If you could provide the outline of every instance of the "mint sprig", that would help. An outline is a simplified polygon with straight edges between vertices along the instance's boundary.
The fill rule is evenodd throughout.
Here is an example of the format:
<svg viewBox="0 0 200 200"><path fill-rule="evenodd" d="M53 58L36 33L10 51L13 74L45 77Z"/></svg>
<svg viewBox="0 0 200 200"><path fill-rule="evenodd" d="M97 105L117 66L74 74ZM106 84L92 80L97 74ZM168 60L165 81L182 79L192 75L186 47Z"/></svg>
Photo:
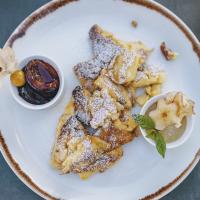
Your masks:
<svg viewBox="0 0 200 200"><path fill-rule="evenodd" d="M151 139L155 142L156 146L156 148L159 153L163 158L165 157L166 149L166 143L160 131L155 128L155 124L151 117L144 115L134 115L134 119L137 124L147 132L146 138L147 137Z"/></svg>
<svg viewBox="0 0 200 200"><path fill-rule="evenodd" d="M138 125L142 128L146 130L153 129L155 129L155 125L154 121L150 118L152 117L141 115L134 115L134 119Z"/></svg>

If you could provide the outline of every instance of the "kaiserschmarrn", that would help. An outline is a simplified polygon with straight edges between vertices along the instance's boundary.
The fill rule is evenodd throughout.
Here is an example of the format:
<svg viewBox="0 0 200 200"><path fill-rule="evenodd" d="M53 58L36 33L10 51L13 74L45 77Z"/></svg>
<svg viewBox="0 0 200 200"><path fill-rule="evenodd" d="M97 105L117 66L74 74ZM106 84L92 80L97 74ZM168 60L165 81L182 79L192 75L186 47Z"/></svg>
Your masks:
<svg viewBox="0 0 200 200"><path fill-rule="evenodd" d="M105 31L96 24L89 30L89 35L92 45L93 57L89 60L78 64L74 67L74 71L81 84L75 88L72 93L72 97L58 123L55 143L53 148L51 161L53 166L58 169L63 173L74 173L79 175L81 179L86 179L95 173L104 171L114 165L123 155L123 149L122 145L131 142L134 138L138 136L138 128L132 116L132 110L135 105L143 105L149 98L160 93L162 85L165 80L165 73L164 71L148 65L147 61L152 49L148 47L139 41L133 42L126 42L118 39L112 34ZM143 88L143 94L137 97L137 90Z"/></svg>

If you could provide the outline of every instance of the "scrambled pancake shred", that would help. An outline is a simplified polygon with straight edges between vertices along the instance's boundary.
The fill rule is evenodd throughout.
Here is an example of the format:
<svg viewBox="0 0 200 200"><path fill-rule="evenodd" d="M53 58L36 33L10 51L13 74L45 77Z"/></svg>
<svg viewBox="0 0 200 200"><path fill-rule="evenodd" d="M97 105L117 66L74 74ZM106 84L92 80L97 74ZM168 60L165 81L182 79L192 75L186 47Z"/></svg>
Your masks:
<svg viewBox="0 0 200 200"><path fill-rule="evenodd" d="M72 91L72 98L66 108L64 113L59 120L57 127L56 139L52 153L52 165L64 173L74 173L79 175L81 179L86 179L98 172L102 172L111 167L122 157L123 153L122 145L130 142L136 137L140 135L138 128L131 114L131 110L137 103L142 106L148 99L155 95L160 93L161 87L165 80L165 74L163 70L158 70L148 66L146 62L152 50L139 41L133 42L126 42L118 39L112 34L101 29L98 25L94 25L89 32L89 37L92 43L93 58L87 61L79 63L74 67L74 71L81 84ZM136 95L138 88L143 88L145 93L140 96Z"/></svg>

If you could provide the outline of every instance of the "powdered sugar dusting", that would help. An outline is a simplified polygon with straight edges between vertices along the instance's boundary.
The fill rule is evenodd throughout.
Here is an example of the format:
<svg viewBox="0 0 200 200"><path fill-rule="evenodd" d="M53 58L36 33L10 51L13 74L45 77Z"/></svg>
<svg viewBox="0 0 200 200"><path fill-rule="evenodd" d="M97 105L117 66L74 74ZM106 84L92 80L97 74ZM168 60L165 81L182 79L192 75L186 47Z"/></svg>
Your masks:
<svg viewBox="0 0 200 200"><path fill-rule="evenodd" d="M83 139L82 145L83 143L84 150L81 155L80 160L89 160L95 156L93 155L94 153L92 148L91 141L87 139L85 139L84 141Z"/></svg>
<svg viewBox="0 0 200 200"><path fill-rule="evenodd" d="M119 53L120 53L121 49L118 45L114 44L112 40L102 36L102 35L97 32L96 32L95 28L91 28L90 33L90 37L92 41L92 45L94 54L94 58L93 59L86 62L79 63L79 64L74 67L74 70L79 79L81 78L90 79L94 80L95 79L98 77L102 69L108 67Z"/></svg>
<svg viewBox="0 0 200 200"><path fill-rule="evenodd" d="M146 70L151 76L158 76L160 72L164 72L163 71L161 68L157 67L148 66Z"/></svg>
<svg viewBox="0 0 200 200"><path fill-rule="evenodd" d="M82 126L75 116L72 116L63 127L61 131L63 135L64 134L70 134L71 137L82 137L84 134L83 128Z"/></svg>
<svg viewBox="0 0 200 200"><path fill-rule="evenodd" d="M103 132L102 131L101 129L97 129L95 133L94 132L94 136L101 136L99 135Z"/></svg>
<svg viewBox="0 0 200 200"><path fill-rule="evenodd" d="M138 71L135 79L136 82L141 80L148 79L148 78L153 76L156 77L162 72L165 72L160 68L158 67L146 66L143 71Z"/></svg>
<svg viewBox="0 0 200 200"><path fill-rule="evenodd" d="M80 80L80 78L91 79L96 79L100 73L103 67L104 69L105 65L97 58L95 58L89 61L85 62L84 62L77 64L74 68L75 73L78 77Z"/></svg>
<svg viewBox="0 0 200 200"><path fill-rule="evenodd" d="M90 122L90 125L94 128L98 128L99 126L103 126L106 119L110 118L111 119L113 115L114 115L117 113L117 109L114 101L108 93L108 91L106 90L102 90L101 93L99 93L91 99L90 104L91 109L92 119Z"/></svg>
<svg viewBox="0 0 200 200"><path fill-rule="evenodd" d="M136 55L136 53L132 51L128 51L124 49L123 54L122 52L123 59L123 63L120 69L119 74L119 80L118 80L120 84L124 83L126 81L127 73L129 67L132 66L133 63L135 59Z"/></svg>
<svg viewBox="0 0 200 200"><path fill-rule="evenodd" d="M109 90L115 91L114 92L114 93L117 97L118 101L123 105L126 104L126 101L123 95L122 94L121 90L120 92L120 87L124 87L122 86L118 86L109 79L110 78L105 77L104 80L105 83Z"/></svg>
<svg viewBox="0 0 200 200"><path fill-rule="evenodd" d="M136 77L134 81L136 81L136 82L141 80L144 79L148 79L148 77L145 73L144 71L138 71Z"/></svg>
<svg viewBox="0 0 200 200"><path fill-rule="evenodd" d="M58 136L56 144L56 155L58 156L60 160L64 160L67 152L67 147L68 143L76 143L77 141L78 140L84 136L84 133L83 128L79 121L77 120L75 116L71 116L63 126L61 130L61 134Z"/></svg>
<svg viewBox="0 0 200 200"><path fill-rule="evenodd" d="M109 143L111 143L112 147L114 147L115 146L117 141L117 137L113 134L111 134L108 139Z"/></svg>
<svg viewBox="0 0 200 200"><path fill-rule="evenodd" d="M92 41L92 44L94 55L98 57L98 59L105 63L110 63L114 57L118 55L121 51L121 47L113 43L114 42L110 39L108 39L100 35L97 35L97 38Z"/></svg>
<svg viewBox="0 0 200 200"><path fill-rule="evenodd" d="M65 143L72 138L80 138L84 136L84 133L83 128L79 121L77 120L75 116L71 116L63 126L61 130L61 133L59 137L58 138L57 142L58 146L62 147L60 148L65 148Z"/></svg>
<svg viewBox="0 0 200 200"><path fill-rule="evenodd" d="M83 122L85 125L89 125L90 118L90 114L88 110L88 108L89 96L87 96L85 95L82 87L78 86L73 90L72 94L74 98L75 104L76 115L79 121Z"/></svg>
<svg viewBox="0 0 200 200"><path fill-rule="evenodd" d="M82 171L97 171L95 170L99 171L100 170L102 172L108 168L110 168L108 167L114 163L114 162L120 158L119 156L109 153L108 154L104 154L99 157L96 161L88 166L86 166L82 167Z"/></svg>
<svg viewBox="0 0 200 200"><path fill-rule="evenodd" d="M111 159L113 158L106 155L102 155L99 159L94 162L96 163L91 164L93 165L88 166L87 171L94 171L98 169L102 169L100 170L103 171L109 167L109 163L110 165L112 160L113 161L115 159Z"/></svg>
<svg viewBox="0 0 200 200"><path fill-rule="evenodd" d="M153 76L157 76L161 70L146 66L146 60L150 51L141 42L126 43L122 43L112 35L103 30L96 25L90 29L89 36L92 43L93 52L93 56L91 60L77 64L74 68L75 73L80 80L82 87L76 87L73 92L73 98L74 114L66 122L61 129L58 130L58 134L61 133L57 138L53 157L57 160L56 167L62 170L64 173L69 172L79 173L84 172L92 172L79 175L85 178L95 172L102 172L113 165L122 155L121 145L131 140L131 132L123 128L120 123L125 121L125 126L129 118L128 114L130 110L129 99L127 95L128 86L136 76L135 82L144 79L149 79ZM137 70L132 68L137 60L141 58L142 67L138 71L135 75ZM61 123L67 118L62 118ZM127 115L122 116L124 111ZM64 117L68 116L66 111ZM157 79L162 78L162 75Z"/></svg>
<svg viewBox="0 0 200 200"><path fill-rule="evenodd" d="M103 124L105 120L108 116L109 114L108 110L107 110L104 108L100 108L100 109L96 111L93 115L93 117L90 123L93 128L98 128L99 126L103 126Z"/></svg>

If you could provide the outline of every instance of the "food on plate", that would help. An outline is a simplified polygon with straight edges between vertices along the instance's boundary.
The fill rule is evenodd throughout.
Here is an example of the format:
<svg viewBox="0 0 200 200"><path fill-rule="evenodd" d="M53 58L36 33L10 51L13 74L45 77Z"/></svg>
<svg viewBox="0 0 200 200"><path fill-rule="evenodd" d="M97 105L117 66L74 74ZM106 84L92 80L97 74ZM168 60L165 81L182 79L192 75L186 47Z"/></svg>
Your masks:
<svg viewBox="0 0 200 200"><path fill-rule="evenodd" d="M115 38L112 34L105 31L95 24L90 30L89 35L92 42L93 56L91 60L77 64L74 68L75 73L83 86L89 88L89 90L93 90L93 82L100 74L103 69L105 69L107 73L107 76L111 78L114 83L121 84L125 84L127 85L131 83L135 77L137 72L137 68L143 63L144 63L152 50L152 49L148 48L141 42L125 42Z"/></svg>
<svg viewBox="0 0 200 200"><path fill-rule="evenodd" d="M136 20L132 20L131 23L132 27L137 28L138 24Z"/></svg>
<svg viewBox="0 0 200 200"><path fill-rule="evenodd" d="M166 59L166 60L170 61L168 60L175 60L176 59L178 54L170 49L166 46L165 42L162 42L160 46L160 49L162 53Z"/></svg>
<svg viewBox="0 0 200 200"><path fill-rule="evenodd" d="M165 157L166 148L169 143L175 145L175 141L177 146L184 142L191 130L192 122L192 115L194 115L194 107L195 103L184 94L181 92L170 92L165 95L159 96L152 100L153 104L149 100L149 107L147 103L145 108L141 111L142 115L134 115L135 122L140 126L142 131L145 138L149 138L154 141L157 149L161 156ZM186 137L181 137L184 135Z"/></svg>
<svg viewBox="0 0 200 200"><path fill-rule="evenodd" d="M108 77L105 75L101 75L94 81L94 85L99 89L107 89L110 96L120 103L121 104L127 108L128 108L132 107L132 103L130 99L129 94L126 88L127 87L121 86L123 85L116 84Z"/></svg>
<svg viewBox="0 0 200 200"><path fill-rule="evenodd" d="M91 95L89 91L85 89L84 90L81 86L77 86L73 91L72 94L74 101L75 112L77 119L86 125L89 125L91 118L89 110L89 99Z"/></svg>
<svg viewBox="0 0 200 200"><path fill-rule="evenodd" d="M154 70L147 65L147 60L152 50L139 41L135 42L126 42L118 39L112 34L104 30L97 25L93 25L89 32L89 37L92 43L92 47L93 57L89 60L78 64L74 66L74 72L79 80L81 86L77 86L72 93L72 98L65 111L58 122L56 138L52 153L52 165L64 173L76 173L83 179L88 179L93 173L102 172L114 165L123 155L123 149L122 145L130 142L136 137L140 135L136 123L131 114L131 111L137 101L139 101L141 106L152 96L161 92L161 86L165 80L165 74L163 70ZM144 89L148 87L145 99L136 95L136 91L139 87ZM143 73L148 77L143 79L138 84L138 73Z"/></svg>
<svg viewBox="0 0 200 200"><path fill-rule="evenodd" d="M90 91L95 90L95 83L99 84L96 80L98 80L99 76L103 76L108 78L114 83L121 87L122 86L128 89L128 94L132 96L131 102L135 102L135 95L133 94L137 88L152 86L154 90L150 96L153 96L153 93L159 94L161 92L161 88L166 79L166 76L164 70L158 68L147 64L147 60L149 56L152 51L152 49L145 46L142 42L138 41L134 42L126 42L118 39L112 34L105 31L100 27L98 25L94 25L89 32L89 36L92 42L93 57L91 60L77 64L74 68L75 73L80 82L82 86ZM160 89L155 87L153 86L160 84Z"/></svg>
<svg viewBox="0 0 200 200"><path fill-rule="evenodd" d="M24 72L21 70L17 70L15 71L10 75L10 79L13 85L17 87L21 87L25 85L25 81L26 83Z"/></svg>
<svg viewBox="0 0 200 200"><path fill-rule="evenodd" d="M150 96L147 94L145 93L141 95L136 97L136 102L141 106L142 106L149 100Z"/></svg>
<svg viewBox="0 0 200 200"><path fill-rule="evenodd" d="M194 102L186 97L182 92L171 92L164 98L159 99L157 103L156 104L156 108L152 110L149 112L149 116L154 120L156 129L160 130L164 130L165 129L169 126L174 126L174 128L180 128L182 125L182 120L186 117L188 117L194 114Z"/></svg>
<svg viewBox="0 0 200 200"><path fill-rule="evenodd" d="M165 72L161 69L157 68L147 67L142 71L138 71L135 79L131 84L134 86L132 87L138 88L145 87L157 84L161 84L165 82L166 78Z"/></svg>
<svg viewBox="0 0 200 200"><path fill-rule="evenodd" d="M54 67L52 66L48 63L42 60L36 59L30 61L24 66L23 70L25 77L25 82L22 86L18 86L18 91L20 96L26 101L32 104L39 105L45 104L46 103L52 100L56 95L58 91L60 82L58 74Z"/></svg>
<svg viewBox="0 0 200 200"><path fill-rule="evenodd" d="M71 101L66 111L62 116L59 121L57 129L57 133L56 140L53 150L52 155L52 165L58 169L60 169L63 173L67 173L71 172L76 173L83 179L85 179L97 172L102 172L113 165L122 155L122 151L121 147L116 148L112 148L111 143L107 142L99 137L90 134L87 130L74 114L74 105Z"/></svg>
<svg viewBox="0 0 200 200"><path fill-rule="evenodd" d="M27 83L33 88L36 90L41 91L49 92L58 90L59 84L58 75L55 69L51 65L44 61L36 59L29 61L27 65L24 68L26 79Z"/></svg>
<svg viewBox="0 0 200 200"><path fill-rule="evenodd" d="M110 122L119 118L119 114L122 109L123 111L123 106L120 104L114 99L109 95L108 90L104 89L100 90L102 91L98 91L98 90L94 92L90 99L89 108L91 112L91 119L90 123L91 127L95 129L103 126L103 127L110 123Z"/></svg>
<svg viewBox="0 0 200 200"><path fill-rule="evenodd" d="M3 49L0 49L0 78L2 78L7 75L12 73L19 69L17 60L16 60L14 52L12 48L8 47L4 47Z"/></svg>
<svg viewBox="0 0 200 200"><path fill-rule="evenodd" d="M53 99L56 95L60 86L60 82L58 74L54 67L48 63L44 61L39 59L35 59L31 60L25 65L21 71L19 67L13 49L9 47L5 47L2 49L0 49L0 78L6 77L5 76L10 74L10 80L12 85L16 87L18 91L18 95L27 102L36 105L41 105L47 103Z"/></svg>
<svg viewBox="0 0 200 200"><path fill-rule="evenodd" d="M150 96L152 97L160 94L161 90L161 84L155 84L153 85L147 86L145 89L146 93Z"/></svg>
<svg viewBox="0 0 200 200"><path fill-rule="evenodd" d="M55 142L52 154L52 165L64 173L77 173L81 178L85 179L97 172L102 172L113 165L116 161L120 159L123 153L122 145L131 141L137 136L134 133L136 125L129 112L120 112L121 110L114 109L116 116L111 116L110 113L116 102L109 97L107 92L105 93L106 97L105 99L101 99L101 94L93 94L79 86L78 86L72 91L73 97L72 99L66 108L65 112L60 119L57 127L56 142ZM102 95L104 95L105 90L102 90ZM105 123L101 123L103 119Z"/></svg>

